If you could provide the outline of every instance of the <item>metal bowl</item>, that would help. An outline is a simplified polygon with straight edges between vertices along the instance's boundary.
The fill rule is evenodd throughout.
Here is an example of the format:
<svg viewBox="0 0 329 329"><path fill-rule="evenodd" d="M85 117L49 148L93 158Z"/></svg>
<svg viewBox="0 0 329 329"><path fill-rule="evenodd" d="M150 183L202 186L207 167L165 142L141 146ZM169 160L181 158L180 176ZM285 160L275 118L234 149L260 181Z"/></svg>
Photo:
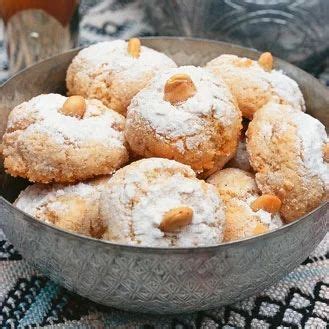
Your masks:
<svg viewBox="0 0 329 329"><path fill-rule="evenodd" d="M68 289L99 303L126 310L153 313L180 313L212 308L237 301L259 292L276 282L302 262L323 238L327 230L328 202L297 221L272 232L244 240L208 247L180 248L151 248L120 245L94 239L68 232L36 220L16 208L10 203L26 183L22 180L14 179L5 174L2 167L1 174L0 223L7 237L28 261L53 280ZM3 134L8 113L17 104L41 93L58 92L65 92L65 72L77 49L45 61L29 68L14 77L1 87L0 99L1 117L0 133ZM164 52L180 64L203 65L209 60L223 53L230 53L255 58L259 55L255 51L224 43L193 39L175 38L145 38L143 44ZM277 60L277 65L299 82L305 96L309 112L329 127L329 91L310 75L287 63Z"/></svg>
<svg viewBox="0 0 329 329"><path fill-rule="evenodd" d="M329 0L321 0L304 1L298 0L160 0L142 0L146 12L145 17L158 35L167 35L209 38L243 45L261 50L267 50L309 71L316 72L320 67L329 54Z"/></svg>

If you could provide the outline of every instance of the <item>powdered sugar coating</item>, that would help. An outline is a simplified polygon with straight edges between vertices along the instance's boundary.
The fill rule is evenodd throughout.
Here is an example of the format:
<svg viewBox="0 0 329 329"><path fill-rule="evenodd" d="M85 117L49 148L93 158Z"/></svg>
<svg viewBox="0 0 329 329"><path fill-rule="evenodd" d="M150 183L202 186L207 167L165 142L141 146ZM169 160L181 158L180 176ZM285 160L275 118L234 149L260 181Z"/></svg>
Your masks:
<svg viewBox="0 0 329 329"><path fill-rule="evenodd" d="M231 241L259 234L257 230L258 225L261 224L264 230L272 230L282 226L282 221L279 214L272 214L263 210L254 211L251 206L252 204L261 194L258 188L253 174L236 168L227 168L214 174L207 179L207 182L216 186L218 192L225 204L226 208L226 220L224 234L224 241Z"/></svg>
<svg viewBox="0 0 329 329"><path fill-rule="evenodd" d="M257 173L256 178L258 185L263 192L276 194L283 201L282 213L286 220L290 221L294 220L310 211L329 198L329 165L324 156L324 148L329 142L324 126L316 119L287 105L281 105L274 103L270 103L261 109L249 126L247 147L252 166Z"/></svg>
<svg viewBox="0 0 329 329"><path fill-rule="evenodd" d="M137 112L148 122L158 135L164 136L169 139L173 138L186 137L197 134L201 134L207 125L203 117L212 115L216 119L225 127L230 126L237 116L233 100L229 92L225 86L213 76L209 74L202 68L190 66L185 66L175 69L167 70L153 80L148 87L143 90L134 98L133 102L129 108L130 113ZM181 73L189 75L193 81L197 91L194 96L177 105L173 105L169 102L164 100L164 85L171 76Z"/></svg>
<svg viewBox="0 0 329 329"><path fill-rule="evenodd" d="M278 105L274 103L269 103L263 111L262 118L268 117L268 120L264 120L264 121L259 132L262 137L269 141L273 140L273 130L279 130L277 134L287 132L290 126L295 127L295 133L294 140L295 152L299 155L295 157L295 162L299 165L298 170L305 178L315 176L320 179L325 187L329 190L329 164L324 159L323 148L329 141L324 125L320 121L305 113L297 111L290 106ZM278 122L279 118L283 120ZM252 153L253 149L249 151Z"/></svg>
<svg viewBox="0 0 329 329"><path fill-rule="evenodd" d="M279 70L273 70L270 72L265 72L264 78L266 79L273 89L272 94L273 92L273 99L276 99L276 96L278 96L278 101L283 101L290 105L297 110L306 111L305 101L303 96L296 81L285 75L283 71Z"/></svg>
<svg viewBox="0 0 329 329"><path fill-rule="evenodd" d="M244 57L240 57L233 55L222 55L208 62L207 67L210 71L224 79L237 99L240 109L245 117L252 119L254 113L260 108L271 101L288 104L301 111L305 111L305 101L297 83L286 75L281 71L275 70L267 71L257 62Z"/></svg>
<svg viewBox="0 0 329 329"><path fill-rule="evenodd" d="M99 100L86 100L86 111L82 119L62 114L60 110L67 98L57 93L37 96L13 109L9 116L6 133L3 138L4 146L5 166L11 174L28 178L32 181L45 182L55 181L60 182L72 182L102 174L109 174L128 160L128 153L125 147L123 129L125 121L124 117L106 107ZM98 158L98 165L90 163ZM85 168L81 167L85 162Z"/></svg>
<svg viewBox="0 0 329 329"><path fill-rule="evenodd" d="M57 143L64 145L67 139L77 146L91 139L98 143L102 143L108 147L122 147L124 139L122 133L110 127L117 121L117 124L124 125L124 119L115 112L108 109L97 100L86 100L87 105L85 114L82 120L78 118L62 114L59 110L63 105L67 97L57 94L47 94L38 96L31 99L28 103L24 103L20 105L18 110L14 109L9 116L7 129L12 130L17 123L25 120L28 121L31 117L34 122L26 128L24 134L28 135L41 132L51 135ZM73 128L78 126L78 130Z"/></svg>
<svg viewBox="0 0 329 329"><path fill-rule="evenodd" d="M57 184L51 185L33 184L21 192L14 204L18 208L39 220L55 225L61 228L76 232L82 234L95 237L101 237L105 229L105 225L99 215L99 204L100 194L107 184L108 178L103 178L102 180L98 180L85 183L79 183L75 185L68 185L66 186Z"/></svg>
<svg viewBox="0 0 329 329"><path fill-rule="evenodd" d="M205 168L199 168L192 162L198 162L199 167L203 159L204 153L209 152L225 157L224 163L233 155L236 149L238 136L241 128L241 118L233 98L223 81L217 78L200 67L185 66L173 69L169 69L156 76L149 85L137 94L133 99L127 113L126 136L131 147L137 154L149 156L158 156L172 158L190 165L196 170ZM164 87L168 79L176 74L187 74L195 85L196 93L185 101L175 105L165 100ZM224 143L231 144L226 150L221 150ZM162 144L163 147L152 147L157 143ZM139 131L150 137L145 139ZM215 167L217 160L212 159Z"/></svg>
<svg viewBox="0 0 329 329"><path fill-rule="evenodd" d="M224 222L224 212L222 203L215 190L211 185L197 179L194 172L187 166L171 160L156 158L151 158L135 162L115 173L110 182L109 187L102 195L101 206L103 217L107 219L108 231L104 238L122 243L149 246L175 246L184 247L191 246L212 245L221 242L222 236L222 226ZM179 206L186 206L193 209L193 216L192 223L184 228L172 233L163 233L159 227L164 214L168 211Z"/></svg>
<svg viewBox="0 0 329 329"><path fill-rule="evenodd" d="M248 197L245 201L239 201L244 203L244 206L248 209L250 216L256 216L259 221L263 224L267 226L269 230L272 230L281 227L283 224L279 213L272 214L266 211L261 209L257 211L252 210L251 206L254 201L260 196L258 195Z"/></svg>
<svg viewBox="0 0 329 329"><path fill-rule="evenodd" d="M170 58L163 54L142 45L139 58L132 57L128 52L128 43L123 40L110 41L102 42L90 46L80 51L78 55L74 58L67 72L67 85L69 94L77 94L86 97L99 99L106 105L123 114L124 115L132 97L147 84L150 79L159 71L171 67L176 67L176 65Z"/></svg>
<svg viewBox="0 0 329 329"><path fill-rule="evenodd" d="M300 140L300 144L301 158L308 175L319 177L323 184L329 192L329 163L324 161L323 146L329 143L329 139L326 132L325 127L320 121L309 115L302 113L293 114L293 122L297 127L297 133Z"/></svg>

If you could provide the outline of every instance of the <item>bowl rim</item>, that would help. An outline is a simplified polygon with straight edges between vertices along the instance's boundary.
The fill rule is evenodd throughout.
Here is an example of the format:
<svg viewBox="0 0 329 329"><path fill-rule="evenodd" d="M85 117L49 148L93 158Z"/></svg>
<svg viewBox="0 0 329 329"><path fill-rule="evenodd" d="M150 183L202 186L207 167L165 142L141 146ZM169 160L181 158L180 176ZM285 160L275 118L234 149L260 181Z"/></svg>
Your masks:
<svg viewBox="0 0 329 329"><path fill-rule="evenodd" d="M272 238L279 235L284 234L284 231L288 230L293 226L297 226L308 220L313 220L312 215L322 209L329 208L329 201L324 202L307 214L292 222L284 225L271 231L254 236L248 237L242 239L226 242L222 242L218 244L203 246L177 247L158 247L154 246L132 245L120 243L116 243L109 240L98 239L71 231L59 227L53 224L38 220L15 206L3 197L0 195L0 203L5 203L8 207L21 214L24 220L34 225L40 226L47 230L55 231L57 234L72 237L92 243L96 243L99 246L105 245L112 248L135 252L143 252L147 251L161 254L162 253L169 253L173 252L175 254L193 252L213 252L218 250L216 249L226 249L234 246L249 245L254 243Z"/></svg>
<svg viewBox="0 0 329 329"><path fill-rule="evenodd" d="M134 252L146 252L161 254L166 254L171 253L175 254L197 252L214 252L220 249L224 250L233 246L240 246L252 244L264 240L283 234L292 227L297 226L308 220L314 220L312 215L322 209L329 208L329 201L325 201L310 212L292 222L265 233L237 240L206 246L174 247L170 247L142 246L117 243L107 240L98 239L61 228L53 224L41 221L28 214L17 207L2 196L0 196L0 202L22 215L21 217L26 221L34 225L40 225L44 229L53 231L57 234L72 237L102 246ZM149 36L147 37L140 37L141 40L171 40L192 41L219 44L242 50L248 50L255 54L260 54L261 52L255 49L241 46L236 44L220 41L202 38L166 36ZM44 63L53 61L55 58L59 58L83 49L90 45L77 47L45 59L37 63L31 65L16 73L0 85L0 91L16 78L22 74ZM320 88L327 94L329 100L329 89L320 83L319 80L307 72L288 62L274 56L277 63L281 63L294 68L294 70L300 71L308 76Z"/></svg>

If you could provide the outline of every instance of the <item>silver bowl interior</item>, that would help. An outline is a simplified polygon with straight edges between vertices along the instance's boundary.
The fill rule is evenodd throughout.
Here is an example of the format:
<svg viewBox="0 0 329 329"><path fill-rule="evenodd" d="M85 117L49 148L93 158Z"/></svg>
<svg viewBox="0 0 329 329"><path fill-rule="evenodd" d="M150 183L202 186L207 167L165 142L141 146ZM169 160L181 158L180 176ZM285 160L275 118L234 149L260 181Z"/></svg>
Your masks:
<svg viewBox="0 0 329 329"><path fill-rule="evenodd" d="M322 205L306 216L293 223L264 235L211 247L193 248L155 248L124 246L105 241L101 241L68 232L38 221L25 214L10 204L27 184L25 180L9 177L1 166L0 171L0 224L9 239L28 260L52 279L69 289L102 304L133 311L157 313L179 313L211 308L234 302L257 292L279 279L304 260L325 235L327 228L328 202ZM1 87L0 100L0 137L4 132L8 114L14 106L39 94L52 92L65 93L65 75L67 67L78 50L73 50L44 61L25 70L13 77ZM168 54L180 65L203 65L212 58L224 53L256 58L260 55L256 51L221 42L183 38L161 38L144 38L141 43ZM276 59L275 64L276 68L281 69L298 82L305 96L308 112L329 127L329 91L313 77L289 63Z"/></svg>

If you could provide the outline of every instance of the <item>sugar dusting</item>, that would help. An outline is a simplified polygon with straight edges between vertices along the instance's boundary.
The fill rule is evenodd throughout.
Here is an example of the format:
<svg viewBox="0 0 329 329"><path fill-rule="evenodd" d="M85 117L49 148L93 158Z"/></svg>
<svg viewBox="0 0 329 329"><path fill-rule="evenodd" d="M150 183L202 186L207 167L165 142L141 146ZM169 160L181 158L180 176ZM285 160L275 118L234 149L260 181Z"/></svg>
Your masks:
<svg viewBox="0 0 329 329"><path fill-rule="evenodd" d="M268 226L269 230L275 229L282 226L284 224L283 223L279 214L279 213L272 214L266 211L261 209L257 211L253 211L251 207L252 202L258 198L258 196L251 196L247 198L246 203L248 205L248 209L251 215L255 216L259 219L261 223Z"/></svg>
<svg viewBox="0 0 329 329"><path fill-rule="evenodd" d="M270 229L274 229L282 225L282 221L279 214L272 214L263 210L254 211L250 205L260 196L254 177L249 173L243 170L239 169L228 168L218 172L206 180L217 187L219 193L222 197L228 209L229 207L231 216L234 212L233 209L243 208L245 212L248 216L245 218L235 218L238 220L245 220L245 230L248 230L249 223L248 218L256 218ZM241 216L241 212L237 212L236 216Z"/></svg>
<svg viewBox="0 0 329 329"><path fill-rule="evenodd" d="M170 160L155 158L151 158L134 163L132 168L124 168L125 174L121 181L111 185L108 191L103 194L102 201L103 207L107 207L107 212L113 213L113 206L117 207L115 211L116 221L120 221L124 227L122 230L128 243L152 246L194 246L218 244L221 240L224 218L224 211L222 203L218 196L214 187L195 178L195 174L189 167ZM187 206L193 209L193 222L185 228L175 233L164 233L159 228L163 215L169 210L180 206ZM133 234L134 240L128 235ZM120 170L116 173L120 176Z"/></svg>
<svg viewBox="0 0 329 329"><path fill-rule="evenodd" d="M146 73L150 71L158 71L165 67L175 67L176 65L170 58L163 54L142 45L140 55L138 58L131 57L128 52L128 43L123 40L115 40L102 42L92 45L80 51L78 55L74 58L73 62L79 62L90 77L94 76L98 72L104 74L102 75L120 73L122 78L131 81L138 80L144 77Z"/></svg>
<svg viewBox="0 0 329 329"><path fill-rule="evenodd" d="M288 105L282 105L274 103L270 103L262 109L262 116L266 115L273 120L264 120L259 128L259 133L269 143L273 142L271 141L274 125L283 133L291 125L296 127L295 145L297 154L301 156L295 159L299 164L300 174L306 178L311 177L318 177L322 182L326 190L329 190L329 164L324 160L323 147L329 140L324 125L317 119ZM277 125L279 119L281 125Z"/></svg>
<svg viewBox="0 0 329 329"><path fill-rule="evenodd" d="M7 128L11 128L17 121L26 120L33 117L33 122L22 133L26 139L29 135L40 134L47 135L60 145L64 145L68 142L73 144L77 147L94 142L112 148L124 148L124 139L123 132L114 129L112 125L124 125L124 118L117 113L105 107L100 101L94 100L86 100L87 106L85 116L81 119L65 115L59 111L62 107L67 98L58 94L45 94L33 98L28 102L23 103L18 109L14 109L10 117Z"/></svg>
<svg viewBox="0 0 329 329"><path fill-rule="evenodd" d="M187 206L193 209L193 222L178 233L167 234L168 237L172 236L176 238L176 246L183 246L215 244L219 242L220 228L216 223L218 219L216 215L219 201L215 191L211 191L211 189L203 190L200 181L183 177L180 175L174 175L168 178L157 180L150 185L146 195L142 196L139 201L134 207L132 211L132 222L135 229L136 238L144 244L149 245L159 245L158 239L162 240L164 233L158 228L164 215L169 210L181 206Z"/></svg>
<svg viewBox="0 0 329 329"><path fill-rule="evenodd" d="M216 72L223 72L223 74L237 78L240 78L247 76L240 73L249 73L248 78L252 80L256 85L265 92L270 88L273 96L273 100L280 101L282 100L288 104L292 105L293 107L302 111L306 111L305 102L302 93L298 85L295 81L279 70L272 70L269 72L265 71L258 62L247 58L224 54L214 59L207 64L207 68L211 70L217 68Z"/></svg>
<svg viewBox="0 0 329 329"><path fill-rule="evenodd" d="M292 117L293 122L297 127L297 133L300 140L302 153L301 154L303 163L309 175L318 177L323 183L326 190L329 191L329 164L326 162L324 160L323 148L326 143L329 143L329 139L326 133L324 125L318 120L304 113L298 112L300 113L292 113L291 117Z"/></svg>
<svg viewBox="0 0 329 329"><path fill-rule="evenodd" d="M214 118L224 127L230 126L237 118L238 114L231 95L223 82L205 70L199 67L188 66L184 66L174 69L169 69L156 76L147 87L134 97L128 111L128 121L129 119L129 114L137 113L144 119L159 136L164 136L171 139L186 138L187 143L189 148L196 148L205 136L204 132L209 126L209 122L205 118ZM179 73L189 74L197 90L196 94L180 104L174 106L169 102L164 100L164 87L167 80L172 76ZM182 146L179 141L177 145L180 150Z"/></svg>
<svg viewBox="0 0 329 329"><path fill-rule="evenodd" d="M275 94L276 94L281 98L287 101L287 103L293 106L293 107L302 111L306 111L305 102L303 96L299 88L297 83L282 72L282 71L273 70L269 73L265 71L265 76L271 85L273 89Z"/></svg>
<svg viewBox="0 0 329 329"><path fill-rule="evenodd" d="M59 197L66 195L78 196L88 200L88 202L98 202L100 194L99 193L99 187L102 185L96 186L92 186L86 183L79 183L74 185L68 185L66 186L57 184L51 185L47 185L37 184L31 185L21 192L14 204L18 208L32 216L36 216L38 210L43 206L47 205L48 203L52 203L52 207L55 207L54 210L60 212L65 210L65 205L60 202L56 202Z"/></svg>

